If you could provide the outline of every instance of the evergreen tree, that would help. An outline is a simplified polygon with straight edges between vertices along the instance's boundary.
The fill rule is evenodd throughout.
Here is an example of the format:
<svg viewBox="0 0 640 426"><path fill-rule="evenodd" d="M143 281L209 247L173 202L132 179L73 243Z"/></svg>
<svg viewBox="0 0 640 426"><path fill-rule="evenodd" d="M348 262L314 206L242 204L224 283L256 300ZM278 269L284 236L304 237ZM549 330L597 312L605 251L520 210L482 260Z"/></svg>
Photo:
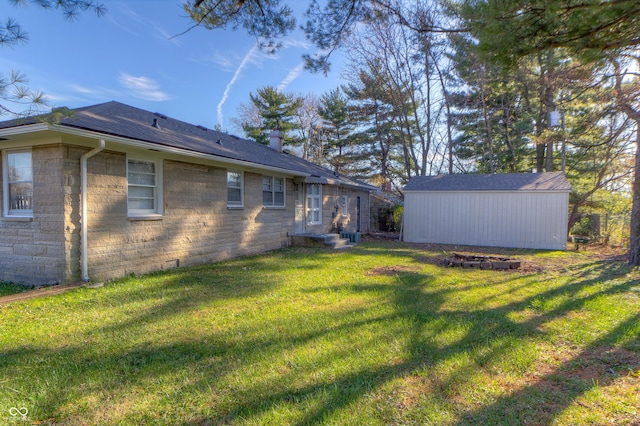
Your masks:
<svg viewBox="0 0 640 426"><path fill-rule="evenodd" d="M480 49L485 58L513 66L517 63L517 59L551 49L562 48L569 49L572 54L587 62L591 62L606 57L612 52L635 48L640 45L640 2L633 0L602 1L598 0L565 0L561 1L539 0L462 0L456 2L459 11L466 21L466 26L478 40Z"/></svg>
<svg viewBox="0 0 640 426"><path fill-rule="evenodd" d="M458 131L454 146L457 156L468 163L469 171L475 170L486 173L526 171L531 169L533 155L530 136L534 131L535 119L532 115L531 104L523 85L525 77L517 71L509 75L504 74L500 68L484 61L475 52L473 43L465 38L457 37L453 40L455 48L451 58L459 81L458 86L462 88L450 95L454 111L454 121Z"/></svg>
<svg viewBox="0 0 640 426"><path fill-rule="evenodd" d="M359 84L351 84L343 88L350 101L350 112L353 120L357 127L353 135L354 145L360 147L361 159L365 160L362 169L367 171L369 179L382 183L394 180L399 180L401 184L406 182L406 157L402 152L401 133L398 129L395 112L389 98L385 95L384 88L373 78L364 71L360 73Z"/></svg>
<svg viewBox="0 0 640 426"><path fill-rule="evenodd" d="M317 111L322 119L322 133L326 142L324 153L326 161L332 166L335 171L345 173L349 168L348 166L351 161L349 146L353 142L352 133L354 127L352 123L348 108L348 100L339 87L321 96L321 105Z"/></svg>
<svg viewBox="0 0 640 426"><path fill-rule="evenodd" d="M375 126L376 149L382 156L387 171L392 170L397 184L402 185L412 177L435 173L442 169L447 159L446 150L450 146L449 119L444 88L445 79L441 71L444 64L442 53L444 47L442 38L429 36L398 24L391 19L380 18L360 29L354 37L349 52L351 75L355 76L353 85L360 93L356 95L362 100L367 99L368 106L374 106L378 116L373 118L378 120ZM429 21L437 11L427 9L415 22ZM380 121L381 114L387 114L388 120ZM384 144L394 145L392 150Z"/></svg>
<svg viewBox="0 0 640 426"><path fill-rule="evenodd" d="M301 98L294 97L293 95L285 94L270 86L257 89L256 94L251 93L250 98L252 106L256 109L259 117L259 123L243 121L242 126L246 136L260 143L269 145L269 135L273 129L278 129L283 132L285 144L294 145L300 144L301 140L293 135L293 131L299 128L299 125L295 123L293 119L303 102Z"/></svg>

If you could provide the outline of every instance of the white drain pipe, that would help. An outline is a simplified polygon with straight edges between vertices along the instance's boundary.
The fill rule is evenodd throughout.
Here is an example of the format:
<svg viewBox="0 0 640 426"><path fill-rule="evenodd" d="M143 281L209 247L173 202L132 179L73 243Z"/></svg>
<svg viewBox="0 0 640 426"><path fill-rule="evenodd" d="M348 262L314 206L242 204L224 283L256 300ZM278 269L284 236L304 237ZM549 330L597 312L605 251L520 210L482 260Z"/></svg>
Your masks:
<svg viewBox="0 0 640 426"><path fill-rule="evenodd" d="M97 154L105 148L105 141L100 138L98 147L97 147L81 156L81 238L81 267L82 279L85 283L89 281L88 270L88 258L87 249L88 251L87 236L88 227L87 220L87 159Z"/></svg>

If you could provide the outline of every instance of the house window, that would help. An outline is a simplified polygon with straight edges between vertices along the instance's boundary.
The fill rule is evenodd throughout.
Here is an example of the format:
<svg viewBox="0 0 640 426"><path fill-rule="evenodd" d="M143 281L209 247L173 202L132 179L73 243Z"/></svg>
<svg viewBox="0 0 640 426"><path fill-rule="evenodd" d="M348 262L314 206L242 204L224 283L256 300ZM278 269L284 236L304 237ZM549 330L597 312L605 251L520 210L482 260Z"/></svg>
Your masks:
<svg viewBox="0 0 640 426"><path fill-rule="evenodd" d="M263 194L263 205L271 207L285 207L285 178L281 178L268 176L263 176L262 180Z"/></svg>
<svg viewBox="0 0 640 426"><path fill-rule="evenodd" d="M233 171L227 171L227 203L228 207L243 207L243 175L241 172Z"/></svg>
<svg viewBox="0 0 640 426"><path fill-rule="evenodd" d="M317 184L307 185L307 224L322 224L322 194L321 185Z"/></svg>
<svg viewBox="0 0 640 426"><path fill-rule="evenodd" d="M347 195L343 195L342 198L342 216L348 216L348 197Z"/></svg>
<svg viewBox="0 0 640 426"><path fill-rule="evenodd" d="M33 179L32 156L31 149L24 150L6 151L4 157L3 177L4 185L4 198L3 203L5 216L10 216L29 217L33 215L32 203L33 191Z"/></svg>
<svg viewBox="0 0 640 426"><path fill-rule="evenodd" d="M128 192L128 212L130 216L153 214L161 214L160 210L161 202L160 198L161 168L158 162L133 159L128 159L127 164Z"/></svg>

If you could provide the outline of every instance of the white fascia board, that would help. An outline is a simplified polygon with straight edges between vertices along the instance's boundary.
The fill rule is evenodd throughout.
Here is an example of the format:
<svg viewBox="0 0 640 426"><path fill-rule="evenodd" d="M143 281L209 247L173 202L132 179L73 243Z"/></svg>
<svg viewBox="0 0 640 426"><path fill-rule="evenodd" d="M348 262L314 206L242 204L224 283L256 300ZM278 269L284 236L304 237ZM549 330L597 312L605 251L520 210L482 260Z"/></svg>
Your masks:
<svg viewBox="0 0 640 426"><path fill-rule="evenodd" d="M354 189L371 192L376 190L379 188L365 184L361 185L348 182L340 180L328 179L328 183L335 185L340 185L344 187Z"/></svg>
<svg viewBox="0 0 640 426"><path fill-rule="evenodd" d="M348 182L342 180L338 178L337 179L325 177L312 176L308 176L305 181L306 183L311 184L331 185L336 186L341 186L361 190L368 191L372 191L377 190L377 188L366 184L361 185Z"/></svg>
<svg viewBox="0 0 640 426"><path fill-rule="evenodd" d="M188 150L122 137L81 129L72 128L58 125L45 125L44 130L50 130L73 135L96 139L103 139L108 142L114 142L133 147L145 149L172 154L227 164L238 167L243 167L257 169L296 176L311 176L308 173L250 162L248 161L231 159L211 154L200 153Z"/></svg>
<svg viewBox="0 0 640 426"><path fill-rule="evenodd" d="M10 136L30 133L42 131L50 130L50 126L46 123L36 123L38 124L33 124L0 129L0 136Z"/></svg>

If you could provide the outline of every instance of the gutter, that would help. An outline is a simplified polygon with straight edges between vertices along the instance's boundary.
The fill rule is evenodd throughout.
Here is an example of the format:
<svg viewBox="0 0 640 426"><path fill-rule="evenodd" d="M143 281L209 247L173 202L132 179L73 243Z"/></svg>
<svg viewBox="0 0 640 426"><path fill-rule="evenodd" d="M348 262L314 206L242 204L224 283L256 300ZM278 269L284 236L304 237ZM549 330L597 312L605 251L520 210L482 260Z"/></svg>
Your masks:
<svg viewBox="0 0 640 426"><path fill-rule="evenodd" d="M306 177L312 174L300 171L276 166L271 166L244 160L229 158L214 154L205 153L164 145L162 144L102 133L94 131L54 124L47 127L47 130L73 135L91 138L108 138L110 142L121 144L131 147L155 151L164 153L189 157L239 167L262 170L277 173L283 173L294 176L301 176Z"/></svg>
<svg viewBox="0 0 640 426"><path fill-rule="evenodd" d="M32 133L32 132L49 130L49 125L45 123L38 123L34 124L31 124L14 127L8 127L0 129L0 134L3 136L9 136L25 134Z"/></svg>
<svg viewBox="0 0 640 426"><path fill-rule="evenodd" d="M343 180L339 178L330 178L312 175L305 178L304 182L308 184L315 184L340 186L362 190L369 191L369 192L377 190L377 187L372 186L364 183L362 184L348 182Z"/></svg>
<svg viewBox="0 0 640 426"><path fill-rule="evenodd" d="M276 166L271 166L244 160L240 160L221 156L214 154L210 154L139 140L88 130L56 124L39 123L15 127L0 129L0 137L5 136L10 136L42 131L49 131L88 138L95 139L102 139L107 138L110 142L140 149L150 150L164 153L174 155L184 156L208 162L212 162L244 168L261 170L276 173L283 173L292 176L298 176L307 177L312 175L307 172Z"/></svg>
<svg viewBox="0 0 640 426"><path fill-rule="evenodd" d="M99 139L99 146L81 156L81 215L80 219L81 223L81 265L82 281L87 282L89 281L88 270L88 250L87 235L88 231L87 214L87 160L91 157L97 154L105 148L105 143L104 139Z"/></svg>

